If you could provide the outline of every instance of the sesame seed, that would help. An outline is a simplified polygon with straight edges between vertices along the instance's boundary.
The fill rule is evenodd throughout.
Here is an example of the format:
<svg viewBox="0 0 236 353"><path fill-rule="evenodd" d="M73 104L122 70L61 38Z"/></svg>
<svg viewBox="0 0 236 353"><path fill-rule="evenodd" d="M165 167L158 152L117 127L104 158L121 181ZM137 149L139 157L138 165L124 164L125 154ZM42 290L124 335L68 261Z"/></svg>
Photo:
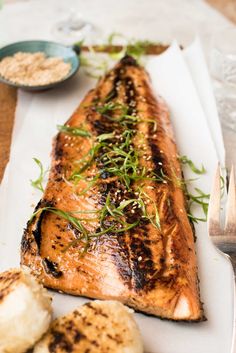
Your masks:
<svg viewBox="0 0 236 353"><path fill-rule="evenodd" d="M139 263L142 259L142 256L139 256L138 259Z"/></svg>

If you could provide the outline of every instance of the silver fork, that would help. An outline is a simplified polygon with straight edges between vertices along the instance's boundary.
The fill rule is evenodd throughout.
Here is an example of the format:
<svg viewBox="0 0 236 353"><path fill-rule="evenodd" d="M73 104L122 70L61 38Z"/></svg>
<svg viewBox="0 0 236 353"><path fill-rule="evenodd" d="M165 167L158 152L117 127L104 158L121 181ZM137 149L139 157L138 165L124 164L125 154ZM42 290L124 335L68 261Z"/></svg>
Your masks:
<svg viewBox="0 0 236 353"><path fill-rule="evenodd" d="M236 281L236 193L234 173L234 168L231 169L229 185L227 198L225 219L225 223L222 227L220 220L221 198L221 192L220 167L218 164L209 202L208 217L208 231L212 241L217 248L226 255L228 256L231 261L234 272L234 276ZM236 308L236 302L234 305L234 322L232 342L231 353L236 353Z"/></svg>

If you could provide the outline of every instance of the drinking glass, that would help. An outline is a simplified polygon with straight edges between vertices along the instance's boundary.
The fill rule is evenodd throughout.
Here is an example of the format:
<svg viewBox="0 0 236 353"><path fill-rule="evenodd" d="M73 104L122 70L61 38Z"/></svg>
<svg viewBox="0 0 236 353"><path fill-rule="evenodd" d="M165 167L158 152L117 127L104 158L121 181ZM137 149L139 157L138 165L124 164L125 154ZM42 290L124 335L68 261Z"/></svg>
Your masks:
<svg viewBox="0 0 236 353"><path fill-rule="evenodd" d="M99 32L96 26L94 26L91 22L87 21L81 13L74 7L65 8L65 13L67 13L65 19L58 22L52 27L52 32L55 38L66 44L73 44L80 41L85 40L87 44L91 44L95 42Z"/></svg>
<svg viewBox="0 0 236 353"><path fill-rule="evenodd" d="M214 83L214 88L217 105L219 114L223 127L236 131L236 27L230 27L216 33L215 34L212 39L210 57L210 68Z"/></svg>

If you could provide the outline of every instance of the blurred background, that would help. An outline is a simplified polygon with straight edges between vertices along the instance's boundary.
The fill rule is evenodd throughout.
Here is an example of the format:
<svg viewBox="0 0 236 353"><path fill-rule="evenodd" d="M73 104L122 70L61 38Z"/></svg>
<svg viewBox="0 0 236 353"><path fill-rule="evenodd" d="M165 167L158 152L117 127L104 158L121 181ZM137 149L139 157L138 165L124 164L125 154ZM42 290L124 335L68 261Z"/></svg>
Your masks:
<svg viewBox="0 0 236 353"><path fill-rule="evenodd" d="M87 22L97 29L96 41L102 41L106 35L114 31L122 33L128 37L133 36L153 40L157 40L169 43L174 37L181 41L185 46L195 33L201 34L205 41L208 41L213 33L227 26L231 26L236 20L236 0L167 0L163 1L159 0L96 0L0 0L2 10L0 17L0 36L1 44L5 44L12 40L20 40L32 38L48 39L59 38L58 33L56 33L55 26L69 19L75 27L78 20ZM63 40L62 35L60 40Z"/></svg>

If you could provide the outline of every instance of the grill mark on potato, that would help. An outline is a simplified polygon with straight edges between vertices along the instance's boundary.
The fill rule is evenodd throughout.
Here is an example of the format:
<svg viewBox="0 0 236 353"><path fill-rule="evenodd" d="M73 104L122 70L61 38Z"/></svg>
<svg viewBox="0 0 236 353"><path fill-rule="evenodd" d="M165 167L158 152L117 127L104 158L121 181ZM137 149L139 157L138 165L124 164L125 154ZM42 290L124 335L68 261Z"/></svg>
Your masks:
<svg viewBox="0 0 236 353"><path fill-rule="evenodd" d="M0 276L1 287L0 292L0 302L11 292L13 284L18 282L20 279L22 275L20 271L21 270L13 272L9 271L3 272Z"/></svg>
<svg viewBox="0 0 236 353"><path fill-rule="evenodd" d="M93 311L95 315L99 315L104 317L107 318L108 318L108 315L104 312L103 312L101 308L94 306L93 307L93 303L89 302L87 303L85 303L84 306L85 306L92 310Z"/></svg>
<svg viewBox="0 0 236 353"><path fill-rule="evenodd" d="M50 342L48 347L50 353L55 353L59 350L57 349L63 350L66 352L71 353L73 350L73 346L68 340L65 334L65 333L52 329L51 332L52 337L52 341Z"/></svg>

